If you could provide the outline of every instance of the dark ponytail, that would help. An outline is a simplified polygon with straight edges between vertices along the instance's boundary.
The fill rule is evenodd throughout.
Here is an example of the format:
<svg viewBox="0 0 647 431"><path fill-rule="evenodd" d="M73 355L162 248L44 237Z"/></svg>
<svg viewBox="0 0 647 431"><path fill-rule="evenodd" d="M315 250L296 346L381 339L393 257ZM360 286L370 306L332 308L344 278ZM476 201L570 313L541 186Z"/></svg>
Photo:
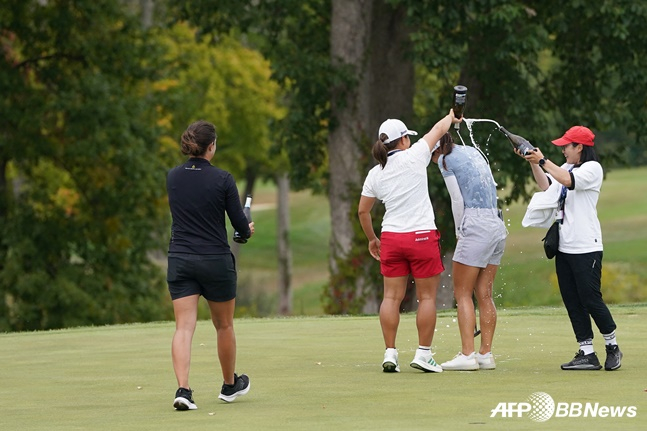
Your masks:
<svg viewBox="0 0 647 431"><path fill-rule="evenodd" d="M440 145L439 150L443 156L443 166L446 171L447 169L446 163L445 161L445 157L452 153L454 141L451 135L448 131L440 139Z"/></svg>
<svg viewBox="0 0 647 431"><path fill-rule="evenodd" d="M394 149L398 144L402 138L400 138L388 143L384 142L390 138L383 132L373 146L372 150L372 154L376 161L381 165L383 170L388 160L388 152Z"/></svg>

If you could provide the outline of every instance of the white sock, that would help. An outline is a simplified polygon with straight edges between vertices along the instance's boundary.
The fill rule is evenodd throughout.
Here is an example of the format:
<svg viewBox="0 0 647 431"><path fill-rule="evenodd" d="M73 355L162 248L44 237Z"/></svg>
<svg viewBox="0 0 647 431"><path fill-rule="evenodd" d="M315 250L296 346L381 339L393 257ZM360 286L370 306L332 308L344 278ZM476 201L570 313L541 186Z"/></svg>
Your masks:
<svg viewBox="0 0 647 431"><path fill-rule="evenodd" d="M464 356L468 359L473 359L475 355L475 352L473 352L468 355L464 355L463 353L463 357Z"/></svg>
<svg viewBox="0 0 647 431"><path fill-rule="evenodd" d="M581 350L582 350L585 355L588 355L594 353L593 345L592 343L592 339L588 339L590 340L579 341L580 349Z"/></svg>
<svg viewBox="0 0 647 431"><path fill-rule="evenodd" d="M604 339L605 341L605 345L617 345L615 330L612 333L608 334L603 334Z"/></svg>
<svg viewBox="0 0 647 431"><path fill-rule="evenodd" d="M415 356L421 356L425 357L431 353L431 346L419 346L416 351Z"/></svg>

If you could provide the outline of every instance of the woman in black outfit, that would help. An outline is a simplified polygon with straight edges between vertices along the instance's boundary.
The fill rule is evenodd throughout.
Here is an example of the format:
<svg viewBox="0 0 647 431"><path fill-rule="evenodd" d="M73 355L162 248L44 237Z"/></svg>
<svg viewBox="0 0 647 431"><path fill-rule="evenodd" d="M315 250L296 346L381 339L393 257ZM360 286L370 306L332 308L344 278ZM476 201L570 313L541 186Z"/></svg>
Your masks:
<svg viewBox="0 0 647 431"><path fill-rule="evenodd" d="M167 281L174 308L176 327L172 342L172 360L179 388L173 404L177 410L191 410L196 409L189 383L192 338L196 327L198 303L200 296L204 296L208 303L212 320L217 333L218 355L224 381L219 398L230 403L238 396L246 394L250 387L249 377L235 374L236 342L233 326L237 278L234 258L229 247L225 222L225 212L229 218L233 227L246 239L254 233L253 223L248 222L243 212L235 182L231 174L210 164L216 150L216 134L214 125L202 120L190 125L181 137L181 151L190 158L184 163L170 170L167 176L167 189L172 222L168 259Z"/></svg>

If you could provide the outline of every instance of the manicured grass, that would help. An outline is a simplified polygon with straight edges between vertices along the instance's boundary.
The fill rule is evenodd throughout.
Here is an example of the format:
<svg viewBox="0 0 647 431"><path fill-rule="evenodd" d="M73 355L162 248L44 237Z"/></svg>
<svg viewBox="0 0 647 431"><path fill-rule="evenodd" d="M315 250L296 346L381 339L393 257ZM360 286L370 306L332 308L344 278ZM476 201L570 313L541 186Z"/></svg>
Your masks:
<svg viewBox="0 0 647 431"><path fill-rule="evenodd" d="M401 374L381 373L383 344L377 316L240 319L235 322L238 344L238 371L250 375L252 386L249 394L228 405L216 399L221 382L214 330L209 321L200 321L194 338L191 382L198 411L177 412L171 407L176 385L171 363L170 343L174 328L173 322L70 329L45 332L0 334L0 402L3 407L0 425L5 430L215 430L412 430L503 429L526 430L571 429L644 430L647 407L647 349L643 340L647 319L647 304L611 307L618 329L618 340L625 355L622 368L616 371L561 371L558 365L571 359L577 347L564 309L559 307L500 309L494 349L498 368L494 371L423 373L408 366L417 345L414 314L402 315L398 339ZM554 417L540 424L526 416L509 418L489 417L500 402L526 402L533 392L546 392L558 403L597 403L601 406L637 406L637 417ZM454 310L440 311L433 346L438 362L450 359L461 348ZM601 337L596 333L595 346L602 361L605 356Z"/></svg>

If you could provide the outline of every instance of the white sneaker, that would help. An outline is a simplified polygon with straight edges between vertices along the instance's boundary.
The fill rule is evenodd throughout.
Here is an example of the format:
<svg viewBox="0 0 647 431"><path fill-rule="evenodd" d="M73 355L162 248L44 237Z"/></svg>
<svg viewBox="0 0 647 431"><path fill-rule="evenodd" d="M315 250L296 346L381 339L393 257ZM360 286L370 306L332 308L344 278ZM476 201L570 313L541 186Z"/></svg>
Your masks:
<svg viewBox="0 0 647 431"><path fill-rule="evenodd" d="M459 352L452 360L442 363L441 366L443 370L458 371L470 371L479 370L479 363L478 363L474 353L467 356Z"/></svg>
<svg viewBox="0 0 647 431"><path fill-rule="evenodd" d="M489 352L483 355L479 353L476 354L476 359L481 370L492 370L496 368L496 366L493 354Z"/></svg>
<svg viewBox="0 0 647 431"><path fill-rule="evenodd" d="M382 365L384 372L401 372L398 364L398 351L394 348L387 348L384 355L384 359Z"/></svg>
<svg viewBox="0 0 647 431"><path fill-rule="evenodd" d="M433 354L429 351L421 351L418 349L416 353L414 358L410 364L411 367L421 370L425 372L435 372L439 373L443 371L442 367L436 363L433 358Z"/></svg>

